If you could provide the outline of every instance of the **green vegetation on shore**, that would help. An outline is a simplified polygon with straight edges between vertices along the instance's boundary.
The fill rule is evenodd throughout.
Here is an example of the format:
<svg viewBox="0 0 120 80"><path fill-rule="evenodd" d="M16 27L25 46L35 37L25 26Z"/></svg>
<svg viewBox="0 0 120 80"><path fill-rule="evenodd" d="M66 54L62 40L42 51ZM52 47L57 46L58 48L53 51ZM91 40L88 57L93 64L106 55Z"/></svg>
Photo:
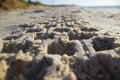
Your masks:
<svg viewBox="0 0 120 80"><path fill-rule="evenodd" d="M30 0L27 1L23 0L0 0L0 11L7 10L11 10L22 9L26 9L30 7L32 5L37 6L41 6L45 5L39 2L33 2Z"/></svg>
<svg viewBox="0 0 120 80"><path fill-rule="evenodd" d="M27 3L31 5L36 5L37 6L42 5L46 5L37 1L35 2L30 1L32 0L28 0ZM21 0L23 1L25 0Z"/></svg>

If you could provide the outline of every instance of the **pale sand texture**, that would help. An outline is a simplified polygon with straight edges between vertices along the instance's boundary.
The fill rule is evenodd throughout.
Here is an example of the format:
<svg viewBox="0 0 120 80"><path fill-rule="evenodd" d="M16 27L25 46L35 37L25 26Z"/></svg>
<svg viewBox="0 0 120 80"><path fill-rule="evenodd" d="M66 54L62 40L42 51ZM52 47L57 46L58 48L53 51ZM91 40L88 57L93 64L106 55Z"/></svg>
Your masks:
<svg viewBox="0 0 120 80"><path fill-rule="evenodd" d="M120 11L106 10L95 9L85 8L73 7L60 7L44 9L29 10L25 11L11 12L0 13L0 68L0 80L120 80Z"/></svg>

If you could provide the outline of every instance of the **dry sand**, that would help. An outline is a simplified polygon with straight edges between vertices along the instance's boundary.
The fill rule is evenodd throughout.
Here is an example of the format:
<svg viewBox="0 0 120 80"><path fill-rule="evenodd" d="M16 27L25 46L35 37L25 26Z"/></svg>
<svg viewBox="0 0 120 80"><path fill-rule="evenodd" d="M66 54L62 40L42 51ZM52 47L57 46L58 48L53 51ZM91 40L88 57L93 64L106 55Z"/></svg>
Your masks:
<svg viewBox="0 0 120 80"><path fill-rule="evenodd" d="M43 9L39 9L22 11L12 12L8 12L0 13L0 70L0 80L120 80L120 11L114 10L97 9L87 8L72 7L62 7Z"/></svg>

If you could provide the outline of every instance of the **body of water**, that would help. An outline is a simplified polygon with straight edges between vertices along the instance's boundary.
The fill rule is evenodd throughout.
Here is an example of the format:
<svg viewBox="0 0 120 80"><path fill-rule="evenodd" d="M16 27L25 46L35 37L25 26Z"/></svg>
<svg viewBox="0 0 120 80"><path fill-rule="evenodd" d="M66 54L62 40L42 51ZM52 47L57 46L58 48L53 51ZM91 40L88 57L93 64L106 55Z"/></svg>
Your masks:
<svg viewBox="0 0 120 80"><path fill-rule="evenodd" d="M88 6L86 7L82 7L84 8L88 8L97 9L101 9L114 10L120 10L120 6L94 6L90 7L92 6Z"/></svg>

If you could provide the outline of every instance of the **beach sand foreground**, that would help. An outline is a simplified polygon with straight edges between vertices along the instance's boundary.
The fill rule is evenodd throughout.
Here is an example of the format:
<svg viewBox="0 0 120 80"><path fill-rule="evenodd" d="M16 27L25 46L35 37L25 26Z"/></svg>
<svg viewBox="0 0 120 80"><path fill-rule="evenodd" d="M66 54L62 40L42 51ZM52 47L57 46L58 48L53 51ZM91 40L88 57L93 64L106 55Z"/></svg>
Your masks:
<svg viewBox="0 0 120 80"><path fill-rule="evenodd" d="M44 9L39 9L22 11L8 12L0 13L0 80L119 80L120 78L120 11L101 9L94 9L74 7L68 7L60 7Z"/></svg>

